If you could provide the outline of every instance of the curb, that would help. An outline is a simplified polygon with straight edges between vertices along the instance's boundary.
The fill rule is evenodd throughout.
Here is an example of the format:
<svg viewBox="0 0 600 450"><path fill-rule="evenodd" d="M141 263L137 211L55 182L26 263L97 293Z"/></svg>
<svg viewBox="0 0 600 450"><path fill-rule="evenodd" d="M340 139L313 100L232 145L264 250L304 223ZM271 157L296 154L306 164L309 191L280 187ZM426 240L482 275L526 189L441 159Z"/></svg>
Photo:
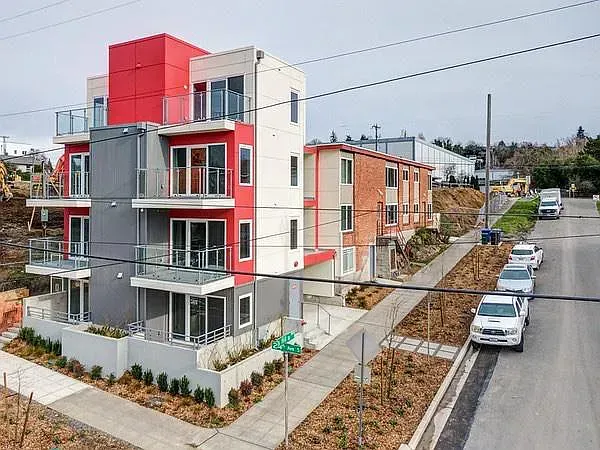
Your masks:
<svg viewBox="0 0 600 450"><path fill-rule="evenodd" d="M400 446L400 450L415 450L420 443L426 430L433 419L442 400L454 378L468 351L470 343L470 339L467 339L454 362L435 395L408 444L403 444Z"/></svg>

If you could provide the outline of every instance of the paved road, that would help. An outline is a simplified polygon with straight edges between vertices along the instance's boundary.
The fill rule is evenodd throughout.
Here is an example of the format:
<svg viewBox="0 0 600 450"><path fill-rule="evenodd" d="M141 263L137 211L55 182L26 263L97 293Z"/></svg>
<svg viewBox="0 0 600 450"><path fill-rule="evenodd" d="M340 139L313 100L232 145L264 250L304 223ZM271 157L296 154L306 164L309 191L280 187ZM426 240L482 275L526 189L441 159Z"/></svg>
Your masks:
<svg viewBox="0 0 600 450"><path fill-rule="evenodd" d="M588 303L537 299L532 301L532 321L526 335L525 352L521 354L508 350L501 350L494 368L494 359L485 354L493 350L483 351L479 357L488 361L493 372L487 386L480 398L469 434L467 428L464 435L466 442L465 449L476 450L492 446L505 449L600 449L600 303ZM549 240L537 240L545 252L545 262L537 274L537 292L600 296L600 237ZM538 222L532 237L556 237L580 234L600 234L600 219L561 218L560 220ZM567 215L599 216L592 200L574 199L565 201ZM454 439L446 448L461 448L464 441Z"/></svg>

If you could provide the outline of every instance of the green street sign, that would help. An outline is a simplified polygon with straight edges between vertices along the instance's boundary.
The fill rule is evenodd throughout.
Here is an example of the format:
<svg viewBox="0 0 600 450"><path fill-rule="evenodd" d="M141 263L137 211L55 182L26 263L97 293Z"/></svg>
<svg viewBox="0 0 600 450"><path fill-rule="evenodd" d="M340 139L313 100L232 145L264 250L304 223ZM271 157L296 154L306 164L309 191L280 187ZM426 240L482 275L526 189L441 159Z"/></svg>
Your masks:
<svg viewBox="0 0 600 450"><path fill-rule="evenodd" d="M300 345L294 344L289 344L285 343L287 344L283 344L277 348L273 347L274 349L282 351L282 352L294 354L298 355L302 353L302 348Z"/></svg>
<svg viewBox="0 0 600 450"><path fill-rule="evenodd" d="M281 345L285 344L291 341L295 338L295 332L292 331L287 333L274 341L274 343Z"/></svg>
<svg viewBox="0 0 600 450"><path fill-rule="evenodd" d="M273 342L272 345L272 349L277 350L288 353L297 354L301 354L302 348L300 345L288 343L295 338L295 332L289 332Z"/></svg>

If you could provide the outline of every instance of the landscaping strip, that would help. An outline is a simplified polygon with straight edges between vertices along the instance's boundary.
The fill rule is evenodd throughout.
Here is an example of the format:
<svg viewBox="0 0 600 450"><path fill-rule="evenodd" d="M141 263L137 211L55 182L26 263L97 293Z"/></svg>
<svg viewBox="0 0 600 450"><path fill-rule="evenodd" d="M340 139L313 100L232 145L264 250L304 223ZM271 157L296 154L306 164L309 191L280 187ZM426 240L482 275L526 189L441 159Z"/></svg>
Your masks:
<svg viewBox="0 0 600 450"><path fill-rule="evenodd" d="M506 236L516 236L525 234L533 228L538 218L539 197L531 199L518 199L511 208L494 224L494 228L498 228L502 230Z"/></svg>

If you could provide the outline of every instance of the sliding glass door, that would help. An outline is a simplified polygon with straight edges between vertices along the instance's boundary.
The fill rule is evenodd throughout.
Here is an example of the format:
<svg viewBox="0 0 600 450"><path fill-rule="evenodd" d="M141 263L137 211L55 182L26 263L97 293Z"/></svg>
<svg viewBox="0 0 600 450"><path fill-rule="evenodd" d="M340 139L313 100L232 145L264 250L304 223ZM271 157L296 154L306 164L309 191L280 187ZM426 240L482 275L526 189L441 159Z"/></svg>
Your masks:
<svg viewBox="0 0 600 450"><path fill-rule="evenodd" d="M173 263L182 266L186 266L196 268L204 268L208 267L217 268L225 268L225 222L221 220L172 220L172 237Z"/></svg>
<svg viewBox="0 0 600 450"><path fill-rule="evenodd" d="M225 144L216 144L203 147L178 147L172 149L171 162L171 195L176 196L222 196L226 194L226 154Z"/></svg>
<svg viewBox="0 0 600 450"><path fill-rule="evenodd" d="M172 334L172 338L176 340L189 341L197 340L199 344L208 343L225 336L226 318L226 298L215 296L197 296L175 293L171 293L170 300L170 327Z"/></svg>
<svg viewBox="0 0 600 450"><path fill-rule="evenodd" d="M88 182L89 166L89 153L80 153L70 155L70 167L69 171L70 175L70 196L73 197L89 196Z"/></svg>
<svg viewBox="0 0 600 450"><path fill-rule="evenodd" d="M89 217L81 216L71 216L70 219L69 250L69 259L86 259L86 257L81 255L88 255L89 229Z"/></svg>
<svg viewBox="0 0 600 450"><path fill-rule="evenodd" d="M89 312L89 286L88 281L82 280L69 280L68 299L68 310L67 310L69 321L82 321L89 320L88 314Z"/></svg>

